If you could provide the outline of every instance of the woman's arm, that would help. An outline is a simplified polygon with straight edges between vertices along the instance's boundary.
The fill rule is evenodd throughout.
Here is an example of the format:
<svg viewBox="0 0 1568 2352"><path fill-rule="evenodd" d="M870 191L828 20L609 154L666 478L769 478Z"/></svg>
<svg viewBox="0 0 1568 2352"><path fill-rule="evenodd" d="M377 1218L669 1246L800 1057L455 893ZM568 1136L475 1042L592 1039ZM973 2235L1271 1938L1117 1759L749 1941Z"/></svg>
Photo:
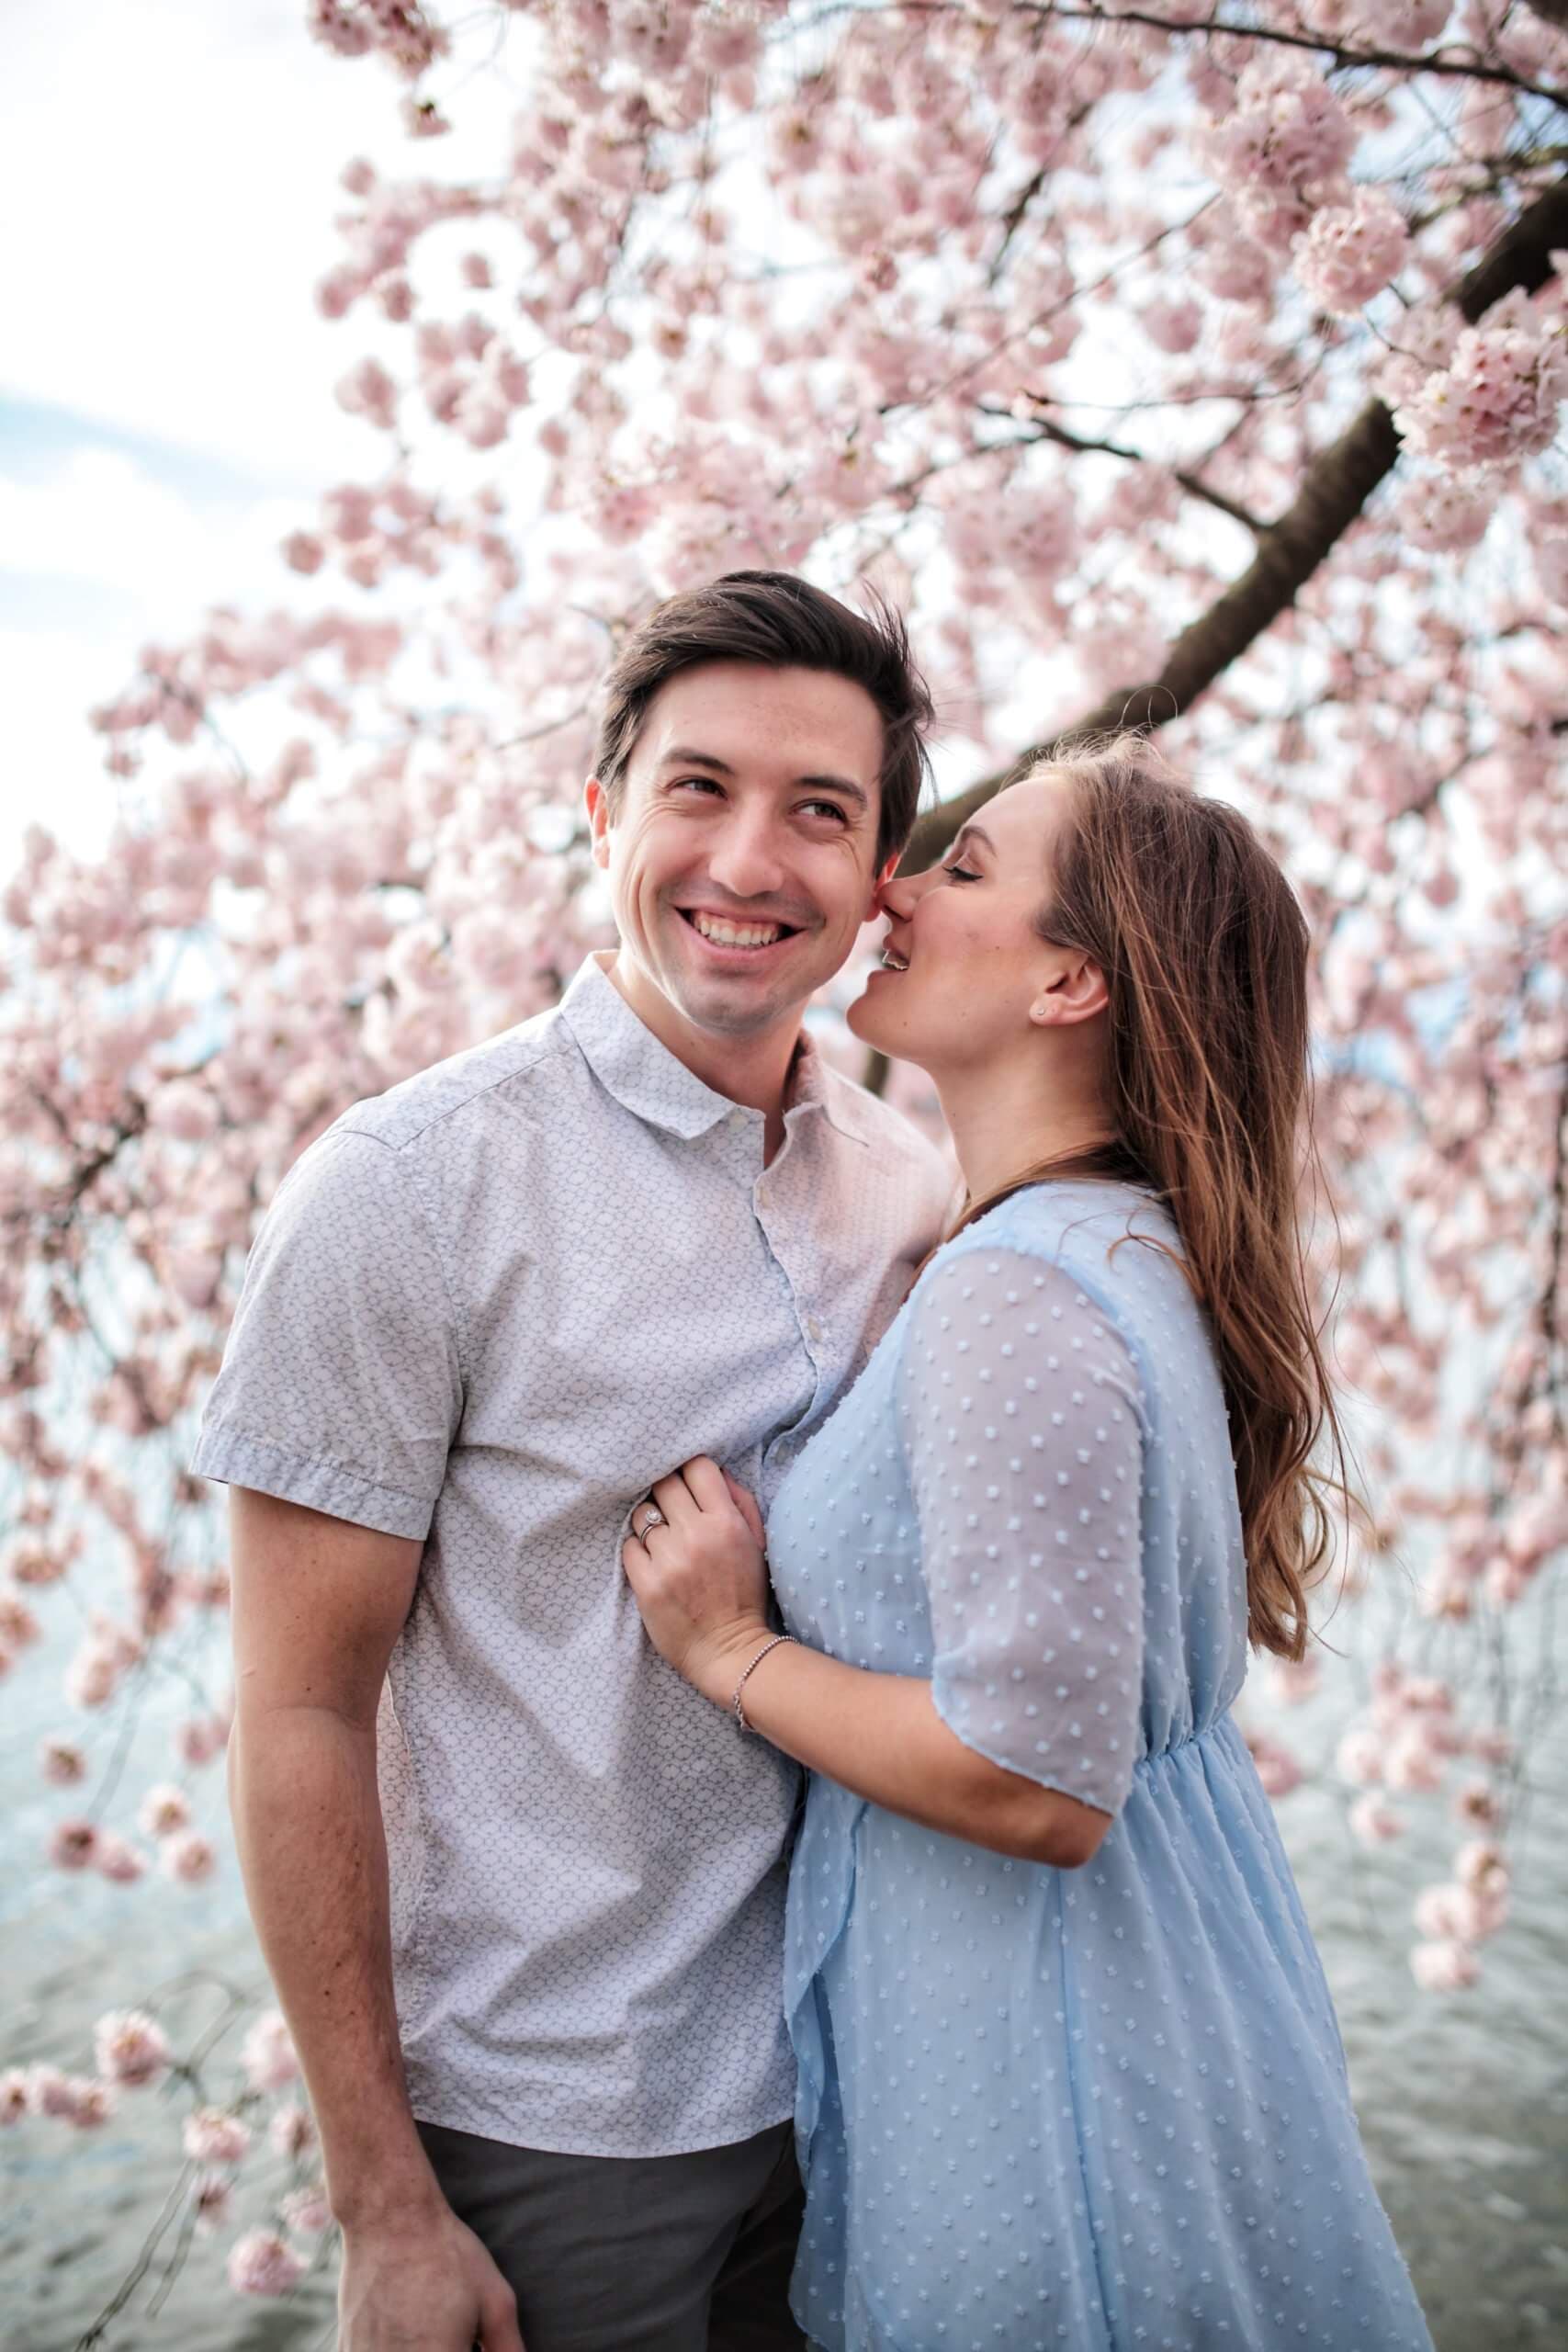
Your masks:
<svg viewBox="0 0 1568 2352"><path fill-rule="evenodd" d="M940 1718L927 1680L862 1670L789 1641L770 1650L746 1679L743 1701L747 1724L786 1753L870 1801L934 1829L1008 1855L1060 1867L1077 1867L1093 1856L1112 1816L990 1761L956 1736ZM714 1704L730 1709L740 1678L773 1635L765 1612L767 1583L760 1525L749 1496L740 1503L716 1464L701 1457L653 1489L664 1523L626 1544L622 1557L650 1637L661 1654Z"/></svg>
<svg viewBox="0 0 1568 2352"><path fill-rule="evenodd" d="M1111 1824L1111 1815L992 1763L956 1737L936 1712L928 1680L858 1669L790 1641L770 1651L746 1682L742 1702L748 1725L802 1763L866 1799L923 1826L1012 1857L1064 1868L1077 1868L1091 1859ZM742 1648L716 1658L704 1694L728 1706L740 1674L771 1634L759 1621Z"/></svg>

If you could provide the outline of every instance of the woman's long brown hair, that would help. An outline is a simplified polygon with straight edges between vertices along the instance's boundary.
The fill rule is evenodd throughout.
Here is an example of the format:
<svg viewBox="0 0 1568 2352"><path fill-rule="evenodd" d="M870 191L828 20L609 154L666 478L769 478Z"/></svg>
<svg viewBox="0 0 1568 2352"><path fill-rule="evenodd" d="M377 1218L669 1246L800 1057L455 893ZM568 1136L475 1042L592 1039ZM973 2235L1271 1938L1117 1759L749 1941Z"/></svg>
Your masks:
<svg viewBox="0 0 1568 2352"><path fill-rule="evenodd" d="M1346 1452L1324 1353L1302 1234L1303 1188L1317 1169L1309 1113L1307 923L1280 867L1238 811L1193 792L1143 737L1128 734L1036 763L1029 777L1061 777L1070 788L1070 811L1054 844L1048 897L1037 922L1043 938L1089 956L1105 974L1113 1137L1103 1149L1026 1170L988 1199L965 1204L960 1227L1024 1182L1077 1175L1145 1182L1167 1205L1181 1237L1186 1273L1211 1322L1229 1417L1247 1568L1249 1639L1290 1660L1303 1657L1308 1634L1306 1590L1332 1551L1331 1497L1348 1501Z"/></svg>

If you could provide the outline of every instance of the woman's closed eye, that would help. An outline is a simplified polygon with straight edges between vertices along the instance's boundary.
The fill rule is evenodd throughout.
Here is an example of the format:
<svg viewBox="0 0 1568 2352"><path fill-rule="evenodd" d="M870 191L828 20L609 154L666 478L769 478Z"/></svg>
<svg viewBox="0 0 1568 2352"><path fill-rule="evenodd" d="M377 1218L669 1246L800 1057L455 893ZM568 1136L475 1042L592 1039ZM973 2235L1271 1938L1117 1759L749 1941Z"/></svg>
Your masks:
<svg viewBox="0 0 1568 2352"><path fill-rule="evenodd" d="M943 865L942 870L950 878L962 882L975 882L981 878L978 873L957 863Z"/></svg>

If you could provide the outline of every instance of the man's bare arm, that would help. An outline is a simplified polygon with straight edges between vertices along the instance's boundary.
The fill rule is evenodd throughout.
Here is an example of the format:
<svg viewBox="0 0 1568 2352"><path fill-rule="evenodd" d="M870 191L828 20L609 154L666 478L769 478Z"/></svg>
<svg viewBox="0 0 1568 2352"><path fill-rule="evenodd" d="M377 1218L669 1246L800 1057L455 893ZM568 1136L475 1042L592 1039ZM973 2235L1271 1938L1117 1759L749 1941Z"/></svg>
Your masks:
<svg viewBox="0 0 1568 2352"><path fill-rule="evenodd" d="M467 2352L477 2338L488 2352L521 2352L513 2297L487 2254L446 2206L414 2126L404 2081L392 1990L386 1848L376 1775L375 1720L388 1661L412 1600L422 1546L245 1489L231 1495L236 1714L230 1762L231 1798L245 1884L261 1944L298 2048L320 2126L329 2195L344 2236L343 2352Z"/></svg>

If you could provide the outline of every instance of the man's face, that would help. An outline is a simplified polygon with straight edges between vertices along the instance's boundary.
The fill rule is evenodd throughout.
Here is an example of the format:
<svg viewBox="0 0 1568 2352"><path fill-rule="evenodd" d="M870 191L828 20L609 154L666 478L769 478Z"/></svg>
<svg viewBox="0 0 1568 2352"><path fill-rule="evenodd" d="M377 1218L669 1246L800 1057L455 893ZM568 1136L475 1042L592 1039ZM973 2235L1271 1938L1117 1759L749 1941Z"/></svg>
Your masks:
<svg viewBox="0 0 1568 2352"><path fill-rule="evenodd" d="M586 787L595 860L608 874L622 947L618 967L634 1002L649 982L697 1032L748 1040L797 1019L802 1004L842 966L872 909L879 874L875 861L883 736L880 712L863 688L838 675L722 661L680 672L651 700L631 756L615 817L597 779Z"/></svg>

